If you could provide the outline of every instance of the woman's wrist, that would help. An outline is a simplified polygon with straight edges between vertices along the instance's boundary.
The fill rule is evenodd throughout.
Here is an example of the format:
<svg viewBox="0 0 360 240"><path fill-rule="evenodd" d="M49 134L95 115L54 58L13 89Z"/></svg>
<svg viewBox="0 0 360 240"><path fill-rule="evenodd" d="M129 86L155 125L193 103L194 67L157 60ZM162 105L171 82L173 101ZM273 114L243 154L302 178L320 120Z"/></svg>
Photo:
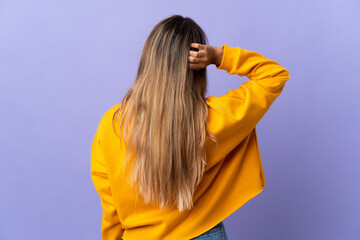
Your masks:
<svg viewBox="0 0 360 240"><path fill-rule="evenodd" d="M221 62L222 62L223 54L223 50L222 48L214 47L215 53L213 62L217 67L220 66Z"/></svg>

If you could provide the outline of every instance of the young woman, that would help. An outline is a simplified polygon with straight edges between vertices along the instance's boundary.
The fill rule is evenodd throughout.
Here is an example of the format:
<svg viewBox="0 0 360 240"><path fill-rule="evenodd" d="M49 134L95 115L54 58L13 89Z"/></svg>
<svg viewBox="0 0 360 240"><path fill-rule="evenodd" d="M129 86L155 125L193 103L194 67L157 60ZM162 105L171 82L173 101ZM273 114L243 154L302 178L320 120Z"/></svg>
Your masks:
<svg viewBox="0 0 360 240"><path fill-rule="evenodd" d="M148 240L154 239L173 240L198 239L227 239L227 235L222 221L248 201L261 192L266 184L257 141L256 126L282 91L289 76L288 71L278 63L258 53L238 47L231 47L225 44L220 47L210 46L203 30L190 18L174 15L163 20L154 27L145 42L136 78L121 102L108 109L102 116L92 144L91 155L91 176L95 187L100 197L103 211L101 233L103 239ZM210 64L219 69L225 70L230 74L245 76L249 79L234 89L228 90L225 95L205 97L207 90L207 81L206 68Z"/></svg>

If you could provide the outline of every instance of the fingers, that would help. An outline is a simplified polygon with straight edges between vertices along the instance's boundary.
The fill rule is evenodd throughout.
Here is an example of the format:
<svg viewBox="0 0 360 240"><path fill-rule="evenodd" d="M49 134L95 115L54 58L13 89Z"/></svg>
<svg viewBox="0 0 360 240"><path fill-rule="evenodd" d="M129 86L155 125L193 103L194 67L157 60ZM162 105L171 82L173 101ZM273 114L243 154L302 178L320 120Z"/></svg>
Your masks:
<svg viewBox="0 0 360 240"><path fill-rule="evenodd" d="M188 57L189 63L189 67L194 70L199 70L205 67L203 58L204 56L204 52L202 51L205 47L206 46L199 43L192 43L190 44L189 59ZM198 50L199 51L194 50L191 48L197 48Z"/></svg>
<svg viewBox="0 0 360 240"><path fill-rule="evenodd" d="M189 66L191 69L198 70L203 68L207 65L205 65L203 60L201 58L197 58L195 57L189 56Z"/></svg>
<svg viewBox="0 0 360 240"><path fill-rule="evenodd" d="M192 43L191 42L190 47L189 55L192 56L201 58L204 54L202 50L205 48L205 45L203 45L199 43Z"/></svg>
<svg viewBox="0 0 360 240"><path fill-rule="evenodd" d="M196 48L200 50L204 48L204 45L199 43L192 43L191 42L190 47L192 47Z"/></svg>
<svg viewBox="0 0 360 240"><path fill-rule="evenodd" d="M200 58L204 55L203 54L202 52L189 51L189 56L191 56L195 57Z"/></svg>
<svg viewBox="0 0 360 240"><path fill-rule="evenodd" d="M202 62L202 60L198 58L190 56L189 57L188 59L190 63L198 63Z"/></svg>
<svg viewBox="0 0 360 240"><path fill-rule="evenodd" d="M198 63L202 61L203 53L201 52L189 51L189 56L188 58L189 62L194 63Z"/></svg>

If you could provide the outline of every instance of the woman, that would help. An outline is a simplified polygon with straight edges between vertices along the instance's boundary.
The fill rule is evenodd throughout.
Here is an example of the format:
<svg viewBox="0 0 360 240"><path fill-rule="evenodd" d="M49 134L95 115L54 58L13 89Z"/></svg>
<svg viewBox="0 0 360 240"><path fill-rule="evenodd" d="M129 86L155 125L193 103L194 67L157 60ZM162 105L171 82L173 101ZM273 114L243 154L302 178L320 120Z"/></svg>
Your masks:
<svg viewBox="0 0 360 240"><path fill-rule="evenodd" d="M176 15L165 18L155 26L145 42L136 78L121 102L113 106L105 112L101 119L92 144L91 155L91 176L95 187L100 197L103 211L101 233L103 239L119 239L132 240L153 239L174 240L197 239L227 239L227 235L222 221L249 200L261 192L266 184L259 151L256 133L256 125L282 91L289 76L288 71L278 63L256 52L223 44L221 48L208 45L205 33L192 19ZM250 79L220 97L212 96L205 98L207 87L206 66L214 64L217 69L225 70L230 74L246 76Z"/></svg>

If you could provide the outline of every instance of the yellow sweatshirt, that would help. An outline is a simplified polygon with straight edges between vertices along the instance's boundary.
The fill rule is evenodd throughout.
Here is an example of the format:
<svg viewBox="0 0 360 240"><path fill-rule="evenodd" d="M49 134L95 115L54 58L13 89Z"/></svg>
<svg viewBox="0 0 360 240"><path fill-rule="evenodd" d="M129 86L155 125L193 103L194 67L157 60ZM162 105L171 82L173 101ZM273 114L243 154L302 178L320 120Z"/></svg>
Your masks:
<svg viewBox="0 0 360 240"><path fill-rule="evenodd" d="M225 70L230 74L237 74L241 76L247 76L249 79L235 89L230 90L225 94L218 97L212 95L206 99L209 113L208 128L215 135L219 142L218 150L214 141L207 141L206 149L207 157L207 163L203 177L194 195L194 208L190 211L179 212L174 206L169 212L167 207L162 210L141 201L122 176L122 160L125 155L125 149L120 149L119 141L112 129L112 116L120 104L116 104L105 112L101 119L92 144L91 153L91 177L97 192L100 197L103 211L101 230L102 238L106 240L122 239L127 240L187 240L198 236L207 231L229 216L252 198L259 194L266 184L257 140L256 125L282 91L289 76L288 71L278 63L265 57L258 53L238 47L223 46L223 54L222 63L216 68Z"/></svg>

